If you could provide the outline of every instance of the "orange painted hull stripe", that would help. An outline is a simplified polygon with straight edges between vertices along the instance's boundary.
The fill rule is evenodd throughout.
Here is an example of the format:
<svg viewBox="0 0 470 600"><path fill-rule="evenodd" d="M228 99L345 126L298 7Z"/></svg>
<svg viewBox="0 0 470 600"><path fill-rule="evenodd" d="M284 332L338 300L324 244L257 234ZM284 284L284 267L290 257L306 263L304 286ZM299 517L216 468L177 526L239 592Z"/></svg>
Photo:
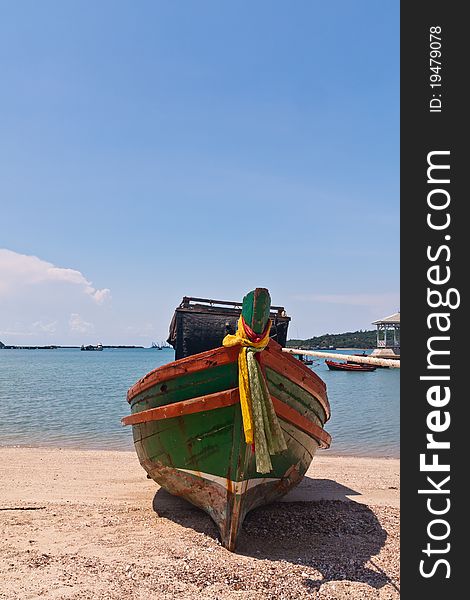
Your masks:
<svg viewBox="0 0 470 600"><path fill-rule="evenodd" d="M122 425L132 425L152 421L182 416L234 405L239 401L239 393L238 388L233 388L227 391L215 393L158 407L135 413L121 419Z"/></svg>
<svg viewBox="0 0 470 600"><path fill-rule="evenodd" d="M124 417L121 421L123 425L132 425L188 415L233 405L239 402L239 388L233 388L229 390L171 404L146 410ZM326 448L330 447L331 436L319 426L277 398L272 397L273 404L277 415L282 419L290 423L314 438L322 447Z"/></svg>

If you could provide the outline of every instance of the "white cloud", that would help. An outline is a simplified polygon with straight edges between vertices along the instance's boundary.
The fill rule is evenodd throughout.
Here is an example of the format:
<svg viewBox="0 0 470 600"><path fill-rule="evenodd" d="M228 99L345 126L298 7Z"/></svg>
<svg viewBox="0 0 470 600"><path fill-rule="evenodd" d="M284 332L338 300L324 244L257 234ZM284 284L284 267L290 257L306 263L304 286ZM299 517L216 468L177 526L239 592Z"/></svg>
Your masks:
<svg viewBox="0 0 470 600"><path fill-rule="evenodd" d="M41 320L33 323L32 328L39 332L47 333L51 334L56 332L57 328L58 321L54 321L48 322Z"/></svg>
<svg viewBox="0 0 470 600"><path fill-rule="evenodd" d="M92 323L88 322L81 318L81 316L77 313L71 313L69 321L69 327L72 332L83 333L90 333L94 332L94 326Z"/></svg>
<svg viewBox="0 0 470 600"><path fill-rule="evenodd" d="M32 336L35 334L29 331L19 330L6 329L4 330L0 330L0 335L4 336L21 337L28 336Z"/></svg>
<svg viewBox="0 0 470 600"><path fill-rule="evenodd" d="M79 271L73 269L58 267L35 256L23 255L7 249L0 249L0 296L6 297L13 294L22 286L32 286L47 283L63 283L76 286L83 293L91 297L96 304L102 304L111 297L109 288L98 289L94 288L91 282Z"/></svg>
<svg viewBox="0 0 470 600"><path fill-rule="evenodd" d="M106 288L99 290L93 290L93 288L89 289L85 291L90 294L97 304L102 304L107 300L111 298L110 291L108 288Z"/></svg>

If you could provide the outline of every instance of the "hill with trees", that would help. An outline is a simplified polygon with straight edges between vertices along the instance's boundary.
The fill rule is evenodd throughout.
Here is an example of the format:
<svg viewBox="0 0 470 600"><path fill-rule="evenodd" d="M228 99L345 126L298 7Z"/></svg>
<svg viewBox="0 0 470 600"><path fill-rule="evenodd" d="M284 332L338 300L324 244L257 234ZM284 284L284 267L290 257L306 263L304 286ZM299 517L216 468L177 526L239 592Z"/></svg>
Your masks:
<svg viewBox="0 0 470 600"><path fill-rule="evenodd" d="M327 334L303 340L297 339L292 339L287 341L287 347L301 348L309 350L314 349L343 348L359 348L363 349L376 347L376 330L359 330L359 331L334 334Z"/></svg>

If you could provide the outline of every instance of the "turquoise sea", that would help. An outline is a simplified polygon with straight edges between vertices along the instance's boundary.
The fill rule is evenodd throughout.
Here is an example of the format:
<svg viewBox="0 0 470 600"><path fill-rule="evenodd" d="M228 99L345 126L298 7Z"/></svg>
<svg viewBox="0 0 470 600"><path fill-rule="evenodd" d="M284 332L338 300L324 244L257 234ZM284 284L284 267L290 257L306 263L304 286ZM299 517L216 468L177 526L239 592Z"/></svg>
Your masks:
<svg viewBox="0 0 470 600"><path fill-rule="evenodd" d="M55 350L0 350L0 446L70 447L88 449L129 450L133 448L131 427L121 427L120 418L130 413L126 398L127 389L138 379L154 368L173 360L174 352L169 349L106 349L101 352L82 352L78 349L59 349ZM311 367L327 384L332 416L325 428L333 437L331 449L324 452L340 455L399 457L399 369L378 369L373 372L358 373L329 371L322 359L314 359L315 363Z"/></svg>

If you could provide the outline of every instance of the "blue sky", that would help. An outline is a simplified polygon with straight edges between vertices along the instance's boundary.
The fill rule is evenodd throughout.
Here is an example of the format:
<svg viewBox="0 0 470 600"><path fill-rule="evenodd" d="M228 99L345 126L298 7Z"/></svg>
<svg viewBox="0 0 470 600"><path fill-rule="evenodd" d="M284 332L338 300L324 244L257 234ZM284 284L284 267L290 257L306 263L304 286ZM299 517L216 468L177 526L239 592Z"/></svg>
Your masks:
<svg viewBox="0 0 470 600"><path fill-rule="evenodd" d="M189 0L185 2L60 2L0 2L0 71L2 75L0 102L0 340L11 343L132 343L145 345L165 337L173 310L184 294L237 300L255 286L268 286L275 304L284 304L292 317L291 338L370 327L370 321L399 310L399 2L229 1Z"/></svg>

